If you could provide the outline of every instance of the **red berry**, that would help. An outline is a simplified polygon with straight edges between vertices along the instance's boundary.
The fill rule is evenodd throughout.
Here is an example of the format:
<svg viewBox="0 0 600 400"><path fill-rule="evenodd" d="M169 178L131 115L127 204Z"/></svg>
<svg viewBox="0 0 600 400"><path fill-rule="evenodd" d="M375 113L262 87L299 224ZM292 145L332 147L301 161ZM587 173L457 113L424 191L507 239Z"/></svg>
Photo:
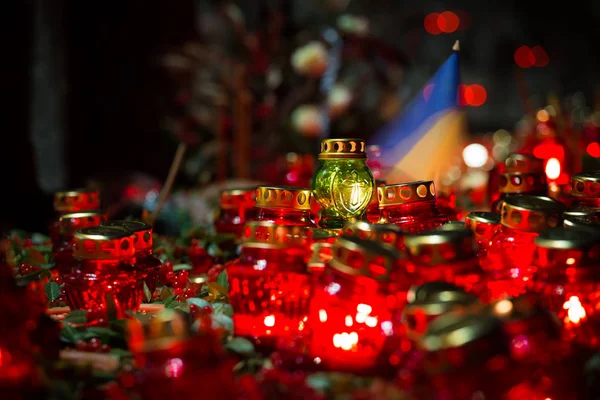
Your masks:
<svg viewBox="0 0 600 400"><path fill-rule="evenodd" d="M63 280L62 277L59 276L55 278L54 277L53 281L58 284L61 285L63 284Z"/></svg>
<svg viewBox="0 0 600 400"><path fill-rule="evenodd" d="M166 273L166 282L168 283L172 283L174 281L175 277L175 273L172 271L170 271Z"/></svg>
<svg viewBox="0 0 600 400"><path fill-rule="evenodd" d="M22 264L19 269L20 274L24 275L28 274L32 272L32 266L28 264Z"/></svg>
<svg viewBox="0 0 600 400"><path fill-rule="evenodd" d="M30 238L26 238L28 239L25 239L23 243L23 247L27 248L28 247L32 247L33 245L33 243L31 239Z"/></svg>
<svg viewBox="0 0 600 400"><path fill-rule="evenodd" d="M80 351L87 351L88 347L87 343L86 342L82 340L78 340L75 344L75 348Z"/></svg>
<svg viewBox="0 0 600 400"><path fill-rule="evenodd" d="M105 344L104 344L100 347L100 351L103 353L109 353L111 351L111 347L109 345Z"/></svg>
<svg viewBox="0 0 600 400"><path fill-rule="evenodd" d="M178 277L180 281L181 280L182 280L186 282L189 280L189 272L186 270L184 270L180 272Z"/></svg>
<svg viewBox="0 0 600 400"><path fill-rule="evenodd" d="M89 340L88 345L89 351L96 352L97 352L101 349L102 345L102 342L97 338L93 338Z"/></svg>
<svg viewBox="0 0 600 400"><path fill-rule="evenodd" d="M201 311L207 314L211 314L213 311L212 307L210 306L205 306L201 309L203 310Z"/></svg>
<svg viewBox="0 0 600 400"><path fill-rule="evenodd" d="M183 289L181 288L177 288L172 292L177 296L181 296L183 293Z"/></svg>
<svg viewBox="0 0 600 400"><path fill-rule="evenodd" d="M189 288L185 290L184 296L187 298L192 298L194 297L196 293L194 289Z"/></svg>
<svg viewBox="0 0 600 400"><path fill-rule="evenodd" d="M198 306L195 304L190 304L189 308L191 313L194 314L198 312Z"/></svg>

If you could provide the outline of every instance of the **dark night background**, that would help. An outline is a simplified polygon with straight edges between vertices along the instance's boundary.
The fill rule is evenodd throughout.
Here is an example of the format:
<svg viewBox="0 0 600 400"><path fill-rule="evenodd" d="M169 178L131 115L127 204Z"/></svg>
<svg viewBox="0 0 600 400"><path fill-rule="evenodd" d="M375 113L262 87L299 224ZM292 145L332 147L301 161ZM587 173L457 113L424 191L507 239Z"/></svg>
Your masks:
<svg viewBox="0 0 600 400"><path fill-rule="evenodd" d="M47 1L46 17L62 19L55 26L62 27L65 70L65 104L64 129L66 137L65 162L68 187L82 186L89 176L114 178L134 169L164 180L176 144L160 130L162 105L169 91L167 78L157 62L160 55L197 35L197 3L189 0L167 1L115 0L92 2L73 0ZM368 16L373 34L405 53L410 62L401 96L409 96L420 88L447 56L454 40L460 39L463 83L480 83L487 89L488 99L483 106L468 110L470 132L474 133L513 128L524 112L516 81L515 50L522 45L540 45L547 51L550 62L547 67L521 70L534 106L544 106L549 92L566 95L581 91L592 108L598 81L600 30L596 29L600 14L600 2L591 0L557 4L545 1L432 1L352 0L346 12ZM44 229L42 223L52 215L51 195L38 185L30 132L31 126L32 53L36 10L39 0L10 0L4 4L0 29L5 42L2 66L2 92L5 98L0 162L3 178L3 203L0 220L4 229L17 225L26 229ZM471 20L468 29L448 35L430 35L424 29L423 20L428 13L462 9ZM322 2L306 0L281 0L287 13L286 32L293 34L298 25L318 22L314 7ZM246 0L237 2L245 13L249 28L260 23L262 0Z"/></svg>

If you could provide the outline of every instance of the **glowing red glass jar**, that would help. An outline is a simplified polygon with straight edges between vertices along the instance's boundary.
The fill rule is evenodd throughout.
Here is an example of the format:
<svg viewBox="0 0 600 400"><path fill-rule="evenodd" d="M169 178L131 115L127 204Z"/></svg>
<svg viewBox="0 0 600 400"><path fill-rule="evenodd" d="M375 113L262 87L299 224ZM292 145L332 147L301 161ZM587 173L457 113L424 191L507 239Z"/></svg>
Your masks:
<svg viewBox="0 0 600 400"><path fill-rule="evenodd" d="M499 213L504 199L511 196L527 194L526 195L546 196L548 192L546 177L543 167L543 160L537 158L529 155L519 154L510 154L505 161L503 171L499 176L499 193L492 194L491 203L491 211Z"/></svg>
<svg viewBox="0 0 600 400"><path fill-rule="evenodd" d="M416 233L435 228L449 221L447 217L440 213L436 206L436 197L435 186L432 181L417 181L405 183L385 186L377 188L378 199L381 213L381 217L378 223L391 223L396 225L407 232Z"/></svg>
<svg viewBox="0 0 600 400"><path fill-rule="evenodd" d="M537 111L536 143L532 151L534 156L544 160L544 170L547 176L550 185L562 186L569 184L573 155L563 138L557 134L557 127L555 118L545 109Z"/></svg>
<svg viewBox="0 0 600 400"><path fill-rule="evenodd" d="M512 372L510 356L501 321L483 313L475 313L461 314L449 313L432 321L426 334L420 338L419 345L424 353L423 362L424 371L429 378L427 388L431 392L420 398L459 400L480 398L491 399L504 399L506 394L519 380Z"/></svg>
<svg viewBox="0 0 600 400"><path fill-rule="evenodd" d="M480 264L484 269L486 268L487 252L491 239L493 235L500 225L500 213L484 212L471 212L466 216L465 221L466 226L472 231L477 245L477 256Z"/></svg>
<svg viewBox="0 0 600 400"><path fill-rule="evenodd" d="M366 220L370 223L374 224L378 222L381 216L378 199L377 192L374 193L368 206L366 212ZM384 180L376 180L376 188L386 186L386 181Z"/></svg>
<svg viewBox="0 0 600 400"><path fill-rule="evenodd" d="M312 330L312 338L309 345L309 352L316 362L326 369L338 370L362 374L381 373L394 368L401 360L395 353L402 345L401 310L406 301L405 296L408 286L407 282L398 279L400 269L396 261L400 253L390 246L355 237L341 237L333 245L333 255L321 284L316 287L311 301L309 322Z"/></svg>
<svg viewBox="0 0 600 400"><path fill-rule="evenodd" d="M572 199L572 207L576 210L581 210L600 211L600 171L594 171L596 172L581 173L574 175L572 179L571 195Z"/></svg>
<svg viewBox="0 0 600 400"><path fill-rule="evenodd" d="M60 245L60 240L61 240L59 219L62 215L67 214L92 211L97 211L100 207L100 196L98 191L86 189L78 189L62 192L55 192L53 206L57 217L53 222L50 229L51 237L53 245L56 246Z"/></svg>
<svg viewBox="0 0 600 400"><path fill-rule="evenodd" d="M402 250L404 247L404 237L406 233L397 226L393 224L374 224L362 221L357 222L350 222L346 224L342 231L342 236L352 236L377 242L388 244L398 250Z"/></svg>
<svg viewBox="0 0 600 400"><path fill-rule="evenodd" d="M445 225L436 230L405 236L405 243L407 259L402 262L413 284L421 284L434 281L442 281L452 283L477 296L481 294L483 289L483 272L479 265L476 255L472 232L465 227L455 226L450 229L443 229Z"/></svg>
<svg viewBox="0 0 600 400"><path fill-rule="evenodd" d="M252 189L229 189L221 191L220 204L218 214L214 222L215 229L217 233L226 234L233 234L241 238L244 223L250 219L255 218L256 214L255 203L255 191L253 187Z"/></svg>
<svg viewBox="0 0 600 400"><path fill-rule="evenodd" d="M314 227L315 225L311 219L311 201L312 191L309 189L305 189L282 187L259 186L256 190L256 200L257 214L256 221L267 221L282 225Z"/></svg>
<svg viewBox="0 0 600 400"><path fill-rule="evenodd" d="M600 291L600 233L587 229L572 229L562 228L542 233L536 240L537 251L535 263L538 269L534 287L544 300L547 307L556 314L562 325L565 338L598 348L600 344L600 313L597 308L598 298Z"/></svg>
<svg viewBox="0 0 600 400"><path fill-rule="evenodd" d="M535 239L542 231L562 226L564 206L562 203L546 197L522 195L505 199L502 207L501 218L501 225L494 234L487 252L487 294L491 300L498 299L508 296L517 296L524 293L536 269L533 264L535 252Z"/></svg>
<svg viewBox="0 0 600 400"><path fill-rule="evenodd" d="M53 247L53 254L55 259L56 267L60 274L70 273L75 263L73 256L73 236L76 230L84 228L97 226L107 220L106 214L98 212L81 212L77 213L71 213L65 214L60 217L58 226L59 232L59 239Z"/></svg>
<svg viewBox="0 0 600 400"><path fill-rule="evenodd" d="M133 390L140 398L152 400L163 400L167 398L188 399L197 398L200 389L203 398L212 399L235 399L235 386L233 374L233 364L224 351L221 345L211 332L192 333L189 323L176 310L163 310L155 317L150 319L144 325L138 320L129 320L129 346L134 356L136 368L133 378Z"/></svg>
<svg viewBox="0 0 600 400"><path fill-rule="evenodd" d="M229 279L229 298L234 311L233 315L235 335L251 338L259 345L274 348L280 338L299 334L304 330L308 315L308 306L312 290L306 262L309 255L309 228L295 226L284 226L265 221L253 221L247 223L244 231L239 259L229 262L226 267Z"/></svg>
<svg viewBox="0 0 600 400"><path fill-rule="evenodd" d="M126 220L114 220L101 224L104 226L111 226L120 227L129 230L133 235L133 244L135 248L135 258L134 265L146 275L144 280L151 293L153 294L158 284L159 276L159 271L162 264L161 260L152 254L153 234L152 226L140 221Z"/></svg>
<svg viewBox="0 0 600 400"><path fill-rule="evenodd" d="M67 302L71 308L89 310L98 315L108 310L109 302L112 298L118 318L125 318L127 310L137 310L144 296L143 285L146 274L134 267L131 263L135 254L134 237L132 232L122 228L111 226L100 226L77 230L74 236L74 256L79 262L72 272L64 276L64 285Z"/></svg>

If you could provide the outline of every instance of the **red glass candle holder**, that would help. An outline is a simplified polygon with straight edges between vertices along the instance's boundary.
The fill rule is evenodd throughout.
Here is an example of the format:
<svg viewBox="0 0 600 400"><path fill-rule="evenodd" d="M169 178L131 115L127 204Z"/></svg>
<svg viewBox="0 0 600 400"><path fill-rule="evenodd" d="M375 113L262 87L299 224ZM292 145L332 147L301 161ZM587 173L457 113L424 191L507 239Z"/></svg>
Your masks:
<svg viewBox="0 0 600 400"><path fill-rule="evenodd" d="M51 225L50 232L53 245L58 246L60 243L60 226L59 219L61 215L89 211L94 211L100 209L100 196L98 191L86 189L77 189L55 193L53 205L57 217Z"/></svg>
<svg viewBox="0 0 600 400"><path fill-rule="evenodd" d="M597 308L598 298L600 290L600 233L587 229L572 229L562 228L542 233L535 241L537 248L535 263L538 268L538 272L534 282L534 290L541 295L546 305L558 318L562 325L565 338L574 341L590 346L599 347L600 327L600 313Z"/></svg>
<svg viewBox="0 0 600 400"><path fill-rule="evenodd" d="M480 398L502 399L518 380L513 374L509 351L501 323L498 319L482 313L460 314L449 313L432 322L427 332L418 342L424 354L423 363L424 370L429 379L428 388L430 392L422 398L457 400Z"/></svg>
<svg viewBox="0 0 600 400"><path fill-rule="evenodd" d="M123 228L103 226L79 229L74 236L74 256L79 262L72 272L64 277L65 291L67 302L71 308L76 309L90 310L99 315L108 310L109 300L113 302L118 317L125 318L127 310L137 310L144 296L143 287L143 280L147 275L131 265L135 252L133 233Z"/></svg>
<svg viewBox="0 0 600 400"><path fill-rule="evenodd" d="M531 173L511 172L509 173L501 174L499 179L500 191L500 197L491 206L492 212L499 213L501 210L502 202L509 197L521 195L546 196L548 193L548 189L546 181L546 176L543 172L537 173Z"/></svg>
<svg viewBox="0 0 600 400"><path fill-rule="evenodd" d="M367 208L366 213L366 220L370 223L374 224L378 222L381 217L377 192L375 191ZM384 180L376 180L376 188L386 186L386 181Z"/></svg>
<svg viewBox="0 0 600 400"><path fill-rule="evenodd" d="M464 291L463 289L451 283L440 281L434 281L411 287L407 295L407 302L402 315L402 320L409 338L414 341L419 340L425 333L431 322L442 315L452 312L461 313L466 313L478 308L481 306L477 297Z"/></svg>
<svg viewBox="0 0 600 400"><path fill-rule="evenodd" d="M308 316L308 306L312 290L310 277L307 271L309 228L294 226L284 226L264 221L247 222L242 239L240 258L227 264L230 302L234 311L234 327L236 335L250 338L263 347L274 348L279 340L303 334Z"/></svg>
<svg viewBox="0 0 600 400"><path fill-rule="evenodd" d="M60 274L69 274L76 263L73 257L73 236L76 230L89 227L94 227L99 225L107 220L106 214L94 211L95 212L82 212L65 214L60 217L58 226L59 230L59 240L53 246L53 254L55 259L56 267Z"/></svg>
<svg viewBox="0 0 600 400"><path fill-rule="evenodd" d="M157 257L152 254L153 238L153 231L151 226L141 221L125 220L115 220L102 223L103 226L111 226L120 227L129 230L133 235L133 243L135 250L135 257L134 266L147 275L144 280L151 293L154 293L159 281L159 272L162 262Z"/></svg>
<svg viewBox="0 0 600 400"><path fill-rule="evenodd" d="M214 223L216 232L223 234L232 234L238 237L241 237L244 224L247 220L252 219L256 217L255 200L255 188L250 189L228 189L221 192L219 213Z"/></svg>
<svg viewBox="0 0 600 400"><path fill-rule="evenodd" d="M436 206L435 184L431 181L417 181L400 184L390 185L377 188L378 199L381 213L381 217L378 223L391 223L396 225L407 232L416 233L435 228L449 221L447 217L440 213Z"/></svg>
<svg viewBox="0 0 600 400"><path fill-rule="evenodd" d="M549 183L555 183L558 185L564 185L569 183L572 167L573 155L564 138L557 135L557 126L555 117L546 110L542 109L537 112L536 141L532 151L533 155L538 158L544 160L544 170L548 178ZM565 137L570 136L562 132Z"/></svg>
<svg viewBox="0 0 600 400"><path fill-rule="evenodd" d="M492 238L487 254L486 266L487 270L487 295L492 299L497 299L509 296L515 297L524 293L536 269L534 263L535 246L534 241L540 232L562 225L564 208L563 204L547 197L522 195L508 198L503 202L501 217L501 225Z"/></svg>
<svg viewBox="0 0 600 400"><path fill-rule="evenodd" d="M256 200L257 214L256 221L267 221L282 225L293 226L297 226L314 227L315 225L311 219L311 200L312 192L310 189L306 189L279 187L259 186L256 190Z"/></svg>
<svg viewBox="0 0 600 400"><path fill-rule="evenodd" d="M355 237L341 237L333 245L332 253L333 257L329 263L327 272L322 281L316 288L310 304L310 315L309 320L312 333L309 349L312 358L324 368L362 374L383 373L392 369L402 361L397 352L408 351L411 345L403 335L401 320L401 310L406 301L406 293L409 288L396 261L400 253L390 246Z"/></svg>
<svg viewBox="0 0 600 400"><path fill-rule="evenodd" d="M478 264L472 232L465 227L456 226L451 229L442 229L445 225L436 230L405 236L407 259L403 261L406 270L414 284L422 284L427 282L440 281L452 283L477 296L483 292L483 272Z"/></svg>
<svg viewBox="0 0 600 400"><path fill-rule="evenodd" d="M136 371L133 376L134 385L132 392L136 393L140 398L152 400L163 400L167 398L190 399L198 397L198 391L201 387L202 397L210 399L235 399L235 387L233 375L233 364L212 332L192 333L188 323L180 314L173 310L164 310L145 324L141 324L138 320L130 320L128 326L130 348L134 356Z"/></svg>
<svg viewBox="0 0 600 400"><path fill-rule="evenodd" d="M576 210L600 211L600 171L593 171L595 172L580 173L573 176L571 186L572 207Z"/></svg>
<svg viewBox="0 0 600 400"><path fill-rule="evenodd" d="M466 216L465 221L466 226L472 231L477 245L477 257L481 266L485 269L486 267L485 263L487 259L487 250L490 244L491 238L500 225L500 213L484 212L471 212Z"/></svg>

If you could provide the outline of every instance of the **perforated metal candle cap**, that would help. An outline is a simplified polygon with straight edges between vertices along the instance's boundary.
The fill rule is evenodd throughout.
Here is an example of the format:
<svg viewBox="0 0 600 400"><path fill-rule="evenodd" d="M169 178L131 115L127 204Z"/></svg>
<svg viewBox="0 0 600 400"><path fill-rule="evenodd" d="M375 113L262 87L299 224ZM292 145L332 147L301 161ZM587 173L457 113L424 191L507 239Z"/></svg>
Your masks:
<svg viewBox="0 0 600 400"><path fill-rule="evenodd" d="M331 268L351 276L360 276L369 278L380 281L385 281L389 280L389 276L395 266L395 262L400 256L399 252L391 246L384 244L356 237L341 237L332 245L332 251L333 257L330 262Z"/></svg>
<svg viewBox="0 0 600 400"><path fill-rule="evenodd" d="M365 150L365 143L363 139L349 138L344 138L342 139L326 139L321 142L321 151L318 158L321 160L332 159L366 159L367 157Z"/></svg>
<svg viewBox="0 0 600 400"><path fill-rule="evenodd" d="M377 188L377 192L380 208L384 208L390 206L413 203L431 200L435 200L436 196L436 190L433 181L416 181L414 182L410 182L398 184L382 186Z"/></svg>
<svg viewBox="0 0 600 400"><path fill-rule="evenodd" d="M106 221L108 217L104 213L97 211L92 212L85 212L69 213L61 215L59 219L59 233L66 235L72 235L76 230L89 227L97 226Z"/></svg>
<svg viewBox="0 0 600 400"><path fill-rule="evenodd" d="M434 230L416 234L407 235L404 240L405 246L410 259L416 264L421 265L435 265L469 259L475 256L475 245L472 232L468 229L463 227L450 230Z"/></svg>
<svg viewBox="0 0 600 400"><path fill-rule="evenodd" d="M306 211L311 209L310 199L312 194L312 190L308 189L286 187L260 186L256 190L256 207L263 208L289 208L297 210Z"/></svg>
<svg viewBox="0 0 600 400"><path fill-rule="evenodd" d="M132 258L135 253L135 248L133 244L134 234L130 231L124 228L115 226L98 226L81 229L75 232L74 237L74 257L79 259L96 260L126 260Z"/></svg>
<svg viewBox="0 0 600 400"><path fill-rule="evenodd" d="M402 244L405 233L397 225L391 224L373 224L362 221L357 222L348 222L343 229L343 236L352 236L379 242L383 242L391 245L397 248Z"/></svg>
<svg viewBox="0 0 600 400"><path fill-rule="evenodd" d="M167 349L182 343L191 337L190 327L183 317L181 313L170 309L164 309L155 316L143 322L136 319L132 319L128 321L129 345L130 349L135 353Z"/></svg>
<svg viewBox="0 0 600 400"><path fill-rule="evenodd" d="M312 233L310 228L298 226L287 226L281 225L268 221L252 221L246 223L243 230L242 243L243 247L272 249L301 248L307 245L310 240Z"/></svg>
<svg viewBox="0 0 600 400"><path fill-rule="evenodd" d="M503 201L501 212L501 224L507 227L518 230L530 232L541 232L550 228L555 228L562 225L563 218L562 214L564 211L565 207L562 203L547 197L522 195L507 198Z"/></svg>
<svg viewBox="0 0 600 400"><path fill-rule="evenodd" d="M124 228L132 232L134 236L134 243L135 249L140 251L152 249L152 227L145 223L140 221L126 220L112 220L112 221L103 222L102 226L114 226Z"/></svg>
<svg viewBox="0 0 600 400"><path fill-rule="evenodd" d="M595 171L591 172L587 172L583 173L575 174L572 179L572 184L571 195L577 198L600 198L600 171Z"/></svg>
<svg viewBox="0 0 600 400"><path fill-rule="evenodd" d="M544 160L538 158L531 155L517 154L515 153L508 156L505 161L506 171L510 173L544 173Z"/></svg>
<svg viewBox="0 0 600 400"><path fill-rule="evenodd" d="M499 186L499 191L502 193L525 193L542 192L547 190L546 174L542 172L543 173L505 173L500 175Z"/></svg>
<svg viewBox="0 0 600 400"><path fill-rule="evenodd" d="M579 211L567 211L563 213L564 219L564 226L567 228L588 228L600 230L600 211L594 211L583 210Z"/></svg>
<svg viewBox="0 0 600 400"><path fill-rule="evenodd" d="M588 249L593 246L600 243L600 232L595 232L594 230L582 228L571 229L560 227L560 228L544 231L535 239L536 246L548 249L556 249L560 250L575 249Z"/></svg>
<svg viewBox="0 0 600 400"><path fill-rule="evenodd" d="M100 206L100 199L99 192L95 190L83 189L75 189L73 190L57 192L54 195L54 203L53 203L55 211L69 213L84 211L97 210Z"/></svg>

